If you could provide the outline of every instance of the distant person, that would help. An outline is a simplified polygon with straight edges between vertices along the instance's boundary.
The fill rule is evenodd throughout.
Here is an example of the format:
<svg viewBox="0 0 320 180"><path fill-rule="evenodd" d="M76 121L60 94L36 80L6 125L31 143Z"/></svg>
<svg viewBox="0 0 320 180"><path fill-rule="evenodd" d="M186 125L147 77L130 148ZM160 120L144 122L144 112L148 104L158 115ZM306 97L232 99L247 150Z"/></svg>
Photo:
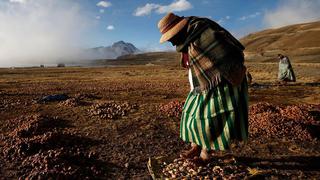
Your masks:
<svg viewBox="0 0 320 180"><path fill-rule="evenodd" d="M193 158L206 163L211 157L211 150L219 151L228 149L232 140L247 140L248 136L248 94L247 83L245 74L244 57L243 52L244 48L240 42L236 39L226 30L216 23L206 18L202 18L193 16L189 17L181 17L169 12L158 22L158 27L162 35L160 43L168 41L174 46L176 46L176 51L181 53L181 63L188 71L191 90L184 105L180 124L180 138L186 142L191 142L191 148L180 155L184 158Z"/></svg>
<svg viewBox="0 0 320 180"><path fill-rule="evenodd" d="M282 81L283 82L295 82L296 80L296 78L292 67L290 61L288 57L281 54L278 54L279 64L278 80Z"/></svg>

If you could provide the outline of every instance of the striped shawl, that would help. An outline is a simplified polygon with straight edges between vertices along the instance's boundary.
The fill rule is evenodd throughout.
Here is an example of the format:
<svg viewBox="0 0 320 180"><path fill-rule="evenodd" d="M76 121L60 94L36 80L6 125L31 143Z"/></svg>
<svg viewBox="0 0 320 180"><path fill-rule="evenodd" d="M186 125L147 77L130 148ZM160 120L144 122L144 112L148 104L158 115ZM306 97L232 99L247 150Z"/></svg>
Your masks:
<svg viewBox="0 0 320 180"><path fill-rule="evenodd" d="M233 85L240 85L245 75L246 68L243 64L244 60L243 53L244 48L241 43L237 40L226 30L214 22L206 18L189 17L187 32L187 36L184 43L177 46L177 51L180 52L187 51L184 49L188 49L189 61L189 68L191 68L194 91L197 93L209 90L219 84L223 77Z"/></svg>

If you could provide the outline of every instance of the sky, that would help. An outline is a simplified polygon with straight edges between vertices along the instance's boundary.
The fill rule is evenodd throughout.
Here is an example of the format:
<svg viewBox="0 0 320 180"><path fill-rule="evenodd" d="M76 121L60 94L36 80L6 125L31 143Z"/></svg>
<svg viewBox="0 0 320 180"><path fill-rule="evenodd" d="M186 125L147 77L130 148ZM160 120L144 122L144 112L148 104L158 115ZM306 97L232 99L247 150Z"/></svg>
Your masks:
<svg viewBox="0 0 320 180"><path fill-rule="evenodd" d="M320 0L161 0L103 0L0 0L0 67L39 61L48 62L67 57L71 59L80 49L111 45L115 42L122 40L133 44L138 48L144 51L155 51L174 50L170 43L159 44L160 33L157 27L158 22L167 12L173 12L180 16L199 16L209 18L217 22L232 33L235 37L240 38L250 33L269 28L275 28L292 24L302 23L320 20Z"/></svg>

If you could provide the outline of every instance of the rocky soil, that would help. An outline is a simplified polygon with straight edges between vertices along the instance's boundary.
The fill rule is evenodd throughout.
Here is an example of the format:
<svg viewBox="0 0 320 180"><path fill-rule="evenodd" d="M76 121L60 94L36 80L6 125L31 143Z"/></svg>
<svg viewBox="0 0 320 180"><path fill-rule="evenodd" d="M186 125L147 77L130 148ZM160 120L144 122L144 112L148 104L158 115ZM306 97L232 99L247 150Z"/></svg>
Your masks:
<svg viewBox="0 0 320 180"><path fill-rule="evenodd" d="M182 107L189 89L186 76L177 73L176 69L165 68L159 68L155 66L142 69L121 68L99 69L90 68L50 69L0 70L0 179L135 179L150 179L147 163L149 159L161 156L170 157L162 162L160 173L172 178L189 177L231 179L256 177L262 179L319 179L320 144L319 140L320 104L317 100L318 87L309 87L302 85L278 86L274 85L264 86L260 88L250 87L250 97L249 126L250 136L248 142L244 143L233 142L229 151L221 152L213 152L215 156L209 164L201 166L189 160L180 159L179 155L181 151L188 149L189 145L179 139L179 126ZM37 101L45 96L63 94L67 95L68 99L56 101L41 102Z"/></svg>

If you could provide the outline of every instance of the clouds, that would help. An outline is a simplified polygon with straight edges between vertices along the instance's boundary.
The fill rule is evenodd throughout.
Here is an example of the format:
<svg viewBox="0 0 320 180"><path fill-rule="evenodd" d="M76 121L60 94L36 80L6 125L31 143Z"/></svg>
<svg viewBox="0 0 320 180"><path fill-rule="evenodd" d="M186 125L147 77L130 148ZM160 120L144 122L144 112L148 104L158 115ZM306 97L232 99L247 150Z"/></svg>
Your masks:
<svg viewBox="0 0 320 180"><path fill-rule="evenodd" d="M76 48L84 44L84 37L87 37L87 31L89 31L92 26L90 17L86 12L77 2L63 1L41 0L30 0L22 6L18 4L7 1L7 4L0 6L0 66L4 66L9 62L11 65L36 63L53 63L65 59L70 59Z"/></svg>
<svg viewBox="0 0 320 180"><path fill-rule="evenodd" d="M145 6L141 7L139 7L135 10L134 15L137 16L143 16L151 14L151 12L155 9L159 8L160 5L156 4L151 4L147 3Z"/></svg>
<svg viewBox="0 0 320 180"><path fill-rule="evenodd" d="M277 6L275 9L270 10L266 11L265 15L263 20L266 27L279 27L287 25L301 23L314 21L318 21L320 18L320 0L310 0L306 1L296 0L282 0Z"/></svg>
<svg viewBox="0 0 320 180"><path fill-rule="evenodd" d="M96 4L97 7L101 7L101 9L99 9L99 11L101 14L105 13L105 9L103 8L107 8L111 6L112 4L109 2L105 1L101 1ZM115 29L116 28L112 25L108 25L106 28L106 30L111 31ZM101 20L102 17L100 16L96 16L96 20Z"/></svg>
<svg viewBox="0 0 320 180"><path fill-rule="evenodd" d="M230 16L226 16L222 18L217 21L218 24L222 24L228 20L232 19L231 18ZM211 17L207 17L210 18L211 20Z"/></svg>
<svg viewBox="0 0 320 180"><path fill-rule="evenodd" d="M110 31L115 29L116 28L112 25L108 25L106 29Z"/></svg>
<svg viewBox="0 0 320 180"><path fill-rule="evenodd" d="M100 7L106 8L111 6L112 4L109 2L105 1L101 1L96 4L99 8Z"/></svg>
<svg viewBox="0 0 320 180"><path fill-rule="evenodd" d="M261 15L261 13L259 12L255 12L255 13L245 16L240 17L239 20L243 21L249 19L256 18L256 17Z"/></svg>
<svg viewBox="0 0 320 180"><path fill-rule="evenodd" d="M101 7L102 9L99 9L99 11L102 15L105 11L105 9L102 8L106 8L107 8L111 6L112 4L109 2L105 1L101 1L96 4L97 7ZM115 29L116 28L112 25L108 25L106 28L106 30L111 31ZM96 19L99 20L101 19L101 16L96 16Z"/></svg>
<svg viewBox="0 0 320 180"><path fill-rule="evenodd" d="M22 3L22 4L27 2L27 0L9 0L9 2L16 3Z"/></svg>
<svg viewBox="0 0 320 180"><path fill-rule="evenodd" d="M96 6L101 8L103 9L99 9L99 11L102 15L105 11L106 10L102 8L107 8L111 6L112 4L109 2L105 1L101 1L97 3Z"/></svg>
<svg viewBox="0 0 320 180"><path fill-rule="evenodd" d="M158 13L162 14L164 13L176 11L176 12L183 11L187 10L192 8L192 7L191 3L186 0L178 0L168 5L163 6L159 6L159 8L155 11Z"/></svg>
<svg viewBox="0 0 320 180"><path fill-rule="evenodd" d="M176 12L188 10L192 8L192 4L186 0L176 0L171 3L172 4L167 5L163 5L151 3L147 3L146 5L137 8L134 13L134 16L143 16L151 14L152 12L153 11L159 14L163 14L169 12Z"/></svg>

